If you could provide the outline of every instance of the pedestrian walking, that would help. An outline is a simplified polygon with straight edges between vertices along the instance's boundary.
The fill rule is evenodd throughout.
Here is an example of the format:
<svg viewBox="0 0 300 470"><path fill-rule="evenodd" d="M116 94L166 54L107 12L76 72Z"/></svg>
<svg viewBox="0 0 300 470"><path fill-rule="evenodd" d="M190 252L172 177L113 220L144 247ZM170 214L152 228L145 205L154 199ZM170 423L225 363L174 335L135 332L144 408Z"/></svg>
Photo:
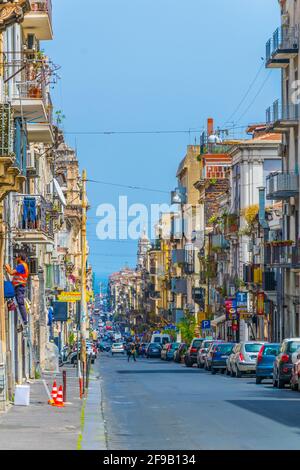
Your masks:
<svg viewBox="0 0 300 470"><path fill-rule="evenodd" d="M29 275L29 270L28 266L26 262L26 256L23 254L19 254L16 258L16 265L15 269L12 269L9 264L5 265L6 272L10 275L13 276L12 281L15 291L15 296L19 309L24 325L25 327L28 322L27 316L27 312L25 304L25 290L27 283Z"/></svg>
<svg viewBox="0 0 300 470"><path fill-rule="evenodd" d="M127 352L128 356L128 363L130 359L132 357L135 363L136 361L136 351L135 344L132 344L129 349L128 354Z"/></svg>

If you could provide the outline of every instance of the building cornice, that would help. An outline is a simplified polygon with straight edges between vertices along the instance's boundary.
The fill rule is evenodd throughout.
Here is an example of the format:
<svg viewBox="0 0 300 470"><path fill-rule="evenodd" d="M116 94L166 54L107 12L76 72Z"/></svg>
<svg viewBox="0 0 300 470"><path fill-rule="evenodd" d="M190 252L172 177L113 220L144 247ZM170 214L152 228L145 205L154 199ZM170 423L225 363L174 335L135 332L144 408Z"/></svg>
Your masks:
<svg viewBox="0 0 300 470"><path fill-rule="evenodd" d="M31 10L29 0L14 0L7 2L3 2L3 0L0 0L0 32L5 31L7 27L17 23L21 23L24 19L25 13Z"/></svg>

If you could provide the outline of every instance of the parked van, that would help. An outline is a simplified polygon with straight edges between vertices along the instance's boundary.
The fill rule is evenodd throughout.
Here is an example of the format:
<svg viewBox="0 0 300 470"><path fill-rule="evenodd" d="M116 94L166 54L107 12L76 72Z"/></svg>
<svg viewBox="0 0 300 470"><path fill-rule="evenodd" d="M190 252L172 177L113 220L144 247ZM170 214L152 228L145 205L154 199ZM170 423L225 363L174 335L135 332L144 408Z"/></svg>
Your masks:
<svg viewBox="0 0 300 470"><path fill-rule="evenodd" d="M153 334L151 338L151 343L158 343L162 345L172 342L171 341L170 335L166 334Z"/></svg>

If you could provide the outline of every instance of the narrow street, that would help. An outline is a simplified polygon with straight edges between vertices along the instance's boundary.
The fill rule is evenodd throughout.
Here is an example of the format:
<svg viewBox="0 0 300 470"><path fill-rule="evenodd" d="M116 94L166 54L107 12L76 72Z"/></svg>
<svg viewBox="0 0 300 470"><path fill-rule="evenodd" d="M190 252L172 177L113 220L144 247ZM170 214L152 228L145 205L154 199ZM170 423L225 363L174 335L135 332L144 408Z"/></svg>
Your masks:
<svg viewBox="0 0 300 470"><path fill-rule="evenodd" d="M165 449L178 450L204 449L211 450L238 449L242 450L263 449L300 449L299 435L300 431L300 394L289 389L283 390L274 389L269 381L257 387L253 378L236 379L221 375L214 376L197 368L189 369L185 366L154 359L141 359L134 363L127 364L127 357L112 357L108 354L103 354L97 364L102 381L102 394L104 414L106 424L108 448L124 450L142 449L157 450Z"/></svg>

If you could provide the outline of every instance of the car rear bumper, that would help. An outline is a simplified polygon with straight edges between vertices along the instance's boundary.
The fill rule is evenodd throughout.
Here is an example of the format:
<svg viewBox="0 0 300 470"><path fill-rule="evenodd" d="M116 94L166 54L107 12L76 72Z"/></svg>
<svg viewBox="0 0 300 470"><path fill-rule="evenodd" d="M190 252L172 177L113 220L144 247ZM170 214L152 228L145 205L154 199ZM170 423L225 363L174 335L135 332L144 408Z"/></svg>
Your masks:
<svg viewBox="0 0 300 470"><path fill-rule="evenodd" d="M227 365L226 367L226 362L224 361L212 361L211 363L211 367L216 368L222 369L226 369Z"/></svg>
<svg viewBox="0 0 300 470"><path fill-rule="evenodd" d="M273 368L263 368L257 367L256 370L256 376L259 377L272 378L273 376Z"/></svg>
<svg viewBox="0 0 300 470"><path fill-rule="evenodd" d="M252 363L238 362L237 367L238 365L239 370L242 372L255 373L256 371L256 364L254 363Z"/></svg>

